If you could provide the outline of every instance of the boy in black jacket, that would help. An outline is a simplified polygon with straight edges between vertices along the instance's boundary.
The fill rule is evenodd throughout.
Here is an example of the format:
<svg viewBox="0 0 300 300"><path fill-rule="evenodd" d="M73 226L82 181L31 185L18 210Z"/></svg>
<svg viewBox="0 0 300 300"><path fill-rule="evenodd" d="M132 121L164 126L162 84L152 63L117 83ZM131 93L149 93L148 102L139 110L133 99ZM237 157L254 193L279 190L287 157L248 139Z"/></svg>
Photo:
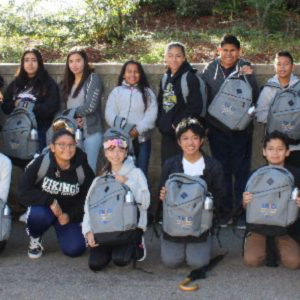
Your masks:
<svg viewBox="0 0 300 300"><path fill-rule="evenodd" d="M176 137L179 145L184 154L176 156L166 161L163 168L160 185L160 199L164 201L166 191L164 186L169 176L174 173L182 173L193 176L199 176L207 182L208 191L212 193L215 207L219 208L224 201L226 191L222 168L219 162L212 158L203 154L201 150L205 137L205 130L196 119L189 118L180 122L176 129ZM170 241L162 237L161 242L161 252L163 263L169 267L178 267L185 259L190 266L194 268L199 268L208 264L210 260L212 247L212 238L209 234L205 241L194 241L191 243L178 240L178 242Z"/></svg>
<svg viewBox="0 0 300 300"><path fill-rule="evenodd" d="M235 206L238 207L242 201L242 197L245 186L250 170L252 150L252 140L253 126L252 122L244 131L228 131L223 128L217 127L209 120L207 120L209 131L208 137L212 156L221 163L226 180L227 190L227 198L225 206L221 216L221 221L222 227L226 227L231 218L233 211L233 198L235 198ZM212 102L226 78L233 72L237 70L246 76L252 88L253 98L255 104L259 94L259 89L252 68L248 62L240 58L240 43L235 36L229 35L223 38L220 44L219 51L220 57L209 63L205 68L203 72L202 79L206 82L208 90L208 105ZM238 228L245 229L244 215L238 222ZM233 176L234 178L234 190L233 187Z"/></svg>

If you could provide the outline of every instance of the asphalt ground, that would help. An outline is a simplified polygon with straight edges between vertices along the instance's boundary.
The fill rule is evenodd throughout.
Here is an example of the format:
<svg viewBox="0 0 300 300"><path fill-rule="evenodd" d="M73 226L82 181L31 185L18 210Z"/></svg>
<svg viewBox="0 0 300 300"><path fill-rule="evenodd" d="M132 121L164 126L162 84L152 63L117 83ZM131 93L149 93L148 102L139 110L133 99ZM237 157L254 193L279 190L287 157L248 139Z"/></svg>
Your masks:
<svg viewBox="0 0 300 300"><path fill-rule="evenodd" d="M222 230L220 236L223 247L221 249L215 240L213 256L228 249L229 254L211 271L207 275L206 279L198 281L200 289L195 292L184 292L179 290L179 282L185 278L191 271L189 267L184 265L176 270L164 268L160 259L159 240L154 236L152 240L152 228L146 233L147 250L148 254L146 260L138 264L138 269L133 269L132 265L124 268L118 268L111 264L102 272L94 273L89 270L87 264L88 254L78 258L70 258L65 256L60 252L54 231L50 230L45 234L43 243L45 250L42 257L34 260L27 257L28 238L25 231L25 224L15 221L13 225L11 238L4 252L0 254L0 299L90 299L120 300L165 299L220 299L224 300L247 299L280 300L300 298L300 270L292 271L280 266L276 268L261 267L257 268L245 268L241 254L242 241L233 234L231 227ZM241 236L243 231L238 231Z"/></svg>

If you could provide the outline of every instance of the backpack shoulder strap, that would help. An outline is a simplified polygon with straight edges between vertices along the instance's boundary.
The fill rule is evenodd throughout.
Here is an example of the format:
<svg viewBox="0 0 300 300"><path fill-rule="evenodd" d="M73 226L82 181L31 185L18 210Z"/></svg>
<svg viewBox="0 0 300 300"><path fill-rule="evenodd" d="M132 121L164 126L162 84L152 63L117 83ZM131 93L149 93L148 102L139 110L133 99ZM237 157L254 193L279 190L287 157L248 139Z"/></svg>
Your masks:
<svg viewBox="0 0 300 300"><path fill-rule="evenodd" d="M181 77L181 90L183 97L185 103L187 103L187 99L189 92L189 90L187 82L187 78L188 72L185 72Z"/></svg>
<svg viewBox="0 0 300 300"><path fill-rule="evenodd" d="M165 73L162 78L162 89L164 89L167 81L167 74Z"/></svg>
<svg viewBox="0 0 300 300"><path fill-rule="evenodd" d="M78 181L80 185L82 185L84 181L85 177L84 171L82 165L81 165L77 167L76 170Z"/></svg>
<svg viewBox="0 0 300 300"><path fill-rule="evenodd" d="M39 169L37 174L37 178L35 182L36 185L46 174L50 165L50 156L49 152L45 154L43 158Z"/></svg>

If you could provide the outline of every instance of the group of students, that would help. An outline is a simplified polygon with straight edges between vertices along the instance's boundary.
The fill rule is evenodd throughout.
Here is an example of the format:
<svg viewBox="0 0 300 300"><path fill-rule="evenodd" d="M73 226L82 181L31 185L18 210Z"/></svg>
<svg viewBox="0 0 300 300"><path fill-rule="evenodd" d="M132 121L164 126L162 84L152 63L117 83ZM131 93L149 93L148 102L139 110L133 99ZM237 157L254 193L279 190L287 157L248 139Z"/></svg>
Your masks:
<svg viewBox="0 0 300 300"><path fill-rule="evenodd" d="M51 126L55 115L60 115L65 110L75 109L74 117L78 128L84 133L83 150L76 146L75 133L66 126L54 131L48 150L31 161L11 157L12 163L26 170L20 180L18 195L19 203L27 208L27 229L30 239L28 254L31 258L39 258L43 252L42 235L53 225L56 231L59 245L63 253L74 258L86 252L86 241L90 248L89 266L92 271L100 271L112 260L116 266L126 266L133 260L143 260L147 254L143 235L147 228L147 211L150 204L148 169L151 150L151 133L156 125L161 133L161 149L162 173L159 188L159 198L164 203L168 194L166 183L170 175L178 173L203 179L214 200L214 205L219 213L221 227L227 227L236 209L243 203L245 209L252 199L252 194L244 191L250 174L252 150L253 121L244 130L230 130L222 128L214 119L202 116L203 107L212 103L226 79L237 71L239 76L244 76L252 89L252 98L256 108L256 117L258 122L266 123L270 103L278 91L296 85L300 80L292 74L294 67L293 58L289 52L278 52L275 59L276 74L260 92L250 63L240 58L240 43L235 36L227 35L220 41L219 56L206 66L201 77L207 89L205 96L201 91L201 82L196 70L188 63L183 45L177 42L169 43L165 52L166 73L161 81L157 99L150 87L142 65L135 61L130 60L123 65L117 84L109 95L105 109L105 120L111 128L103 134L103 126L101 98L102 88L100 77L90 66L85 51L80 48L72 48L68 55L63 79L60 88L45 70L40 52L35 49L26 50L21 59L21 65L16 77L8 86L3 96L0 95L1 107L5 114L11 114L15 108L26 102L34 103L33 109L37 122L40 152L47 146L46 133ZM129 241L121 244L101 244L94 230L89 202L98 183L98 177L113 176L116 181L131 191L139 212L133 235ZM208 264L211 258L213 240L212 231L208 230L203 237L171 238L166 234L161 235L161 254L163 263L170 267L178 267L185 259L192 268L199 268ZM285 134L274 132L265 137L263 153L269 165L284 167L290 162L296 186L300 188L299 176L300 158L300 144L290 146ZM246 237L244 259L247 266L259 266L267 260L267 236L250 232ZM274 239L283 265L294 269L300 267L300 247L289 234ZM1 200L6 203L10 181L11 165L6 157L1 154L0 159L4 160L6 173L1 174ZM101 146L107 163L96 178L97 162ZM98 217L101 224L106 225L112 213L109 209L101 209ZM207 136L212 157L204 153L202 146ZM245 229L245 212L239 216L237 224L240 229ZM300 208L300 197L295 201ZM132 160L131 153L137 158Z"/></svg>

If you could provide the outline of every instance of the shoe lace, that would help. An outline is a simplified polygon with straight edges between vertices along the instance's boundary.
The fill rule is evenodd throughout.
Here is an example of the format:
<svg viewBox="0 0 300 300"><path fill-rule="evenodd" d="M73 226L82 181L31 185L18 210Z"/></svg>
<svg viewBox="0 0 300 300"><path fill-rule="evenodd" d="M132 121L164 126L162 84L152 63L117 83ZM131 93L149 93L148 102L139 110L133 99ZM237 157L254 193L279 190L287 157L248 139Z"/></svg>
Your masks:
<svg viewBox="0 0 300 300"><path fill-rule="evenodd" d="M39 249L40 247L43 251L44 249L41 243L42 239L40 238L32 238L31 236L30 243L30 249L35 249L39 247Z"/></svg>

